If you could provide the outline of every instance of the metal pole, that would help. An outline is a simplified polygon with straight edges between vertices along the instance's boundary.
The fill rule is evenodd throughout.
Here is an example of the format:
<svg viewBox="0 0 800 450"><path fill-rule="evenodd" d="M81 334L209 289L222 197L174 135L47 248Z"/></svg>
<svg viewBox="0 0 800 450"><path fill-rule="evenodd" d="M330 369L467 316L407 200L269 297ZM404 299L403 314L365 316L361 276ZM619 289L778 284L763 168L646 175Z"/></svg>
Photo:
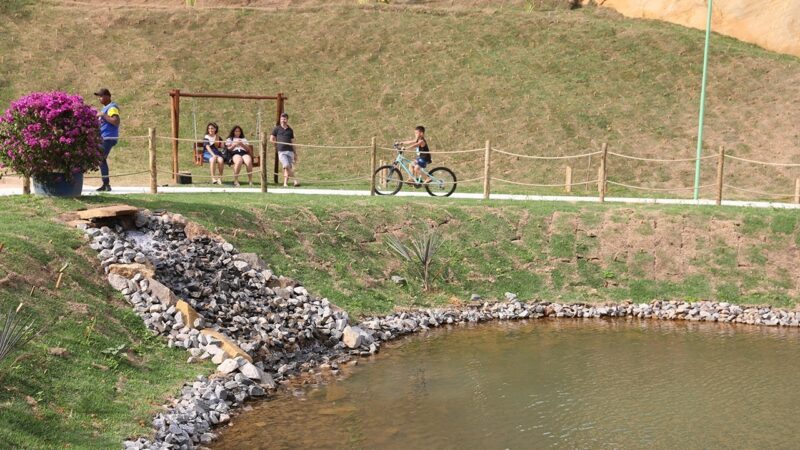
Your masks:
<svg viewBox="0 0 800 450"><path fill-rule="evenodd" d="M694 188L694 194L693 199L698 200L699 196L700 174L700 167L702 152L703 134L706 90L708 65L709 49L711 27L712 15L712 10L713 0L708 0L708 9L706 29L706 33L704 51L703 72L702 77L700 106L698 132L698 139L696 157L695 177Z"/></svg>

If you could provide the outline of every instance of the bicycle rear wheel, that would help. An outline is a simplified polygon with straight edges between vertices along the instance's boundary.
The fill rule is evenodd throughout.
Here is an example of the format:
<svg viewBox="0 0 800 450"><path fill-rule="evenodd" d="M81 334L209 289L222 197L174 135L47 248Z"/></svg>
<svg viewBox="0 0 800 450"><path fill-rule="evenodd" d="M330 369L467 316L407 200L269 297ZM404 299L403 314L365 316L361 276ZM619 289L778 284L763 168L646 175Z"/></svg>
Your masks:
<svg viewBox="0 0 800 450"><path fill-rule="evenodd" d="M402 188L403 180L400 171L395 167L391 165L385 165L378 168L373 175L375 193L379 195L394 195Z"/></svg>
<svg viewBox="0 0 800 450"><path fill-rule="evenodd" d="M429 173L432 179L432 180L424 185L429 194L433 196L442 196L446 197L451 195L455 190L457 186L457 180L455 174L450 169L443 167L438 167L433 169Z"/></svg>

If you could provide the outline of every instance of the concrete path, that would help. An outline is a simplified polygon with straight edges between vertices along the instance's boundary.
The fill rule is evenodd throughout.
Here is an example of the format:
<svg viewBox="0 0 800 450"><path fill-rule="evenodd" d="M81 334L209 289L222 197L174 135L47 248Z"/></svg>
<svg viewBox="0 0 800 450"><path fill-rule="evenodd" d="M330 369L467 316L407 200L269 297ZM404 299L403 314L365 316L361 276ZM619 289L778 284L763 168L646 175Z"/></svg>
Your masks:
<svg viewBox="0 0 800 450"><path fill-rule="evenodd" d="M581 196L560 196L509 194L492 194L491 199L496 200L563 202L580 202L599 203L598 197ZM351 190L269 187L269 194L361 196L369 196L369 192L365 190ZM610 203L679 205L714 205L715 201L702 199L697 201L685 199L606 197L605 202ZM170 186L168 187L159 187L159 193L260 193L260 188L238 187L196 187ZM722 205L729 206L763 208L800 209L800 204L754 201L723 200ZM113 191L101 193L103 195L147 194L150 187L115 187ZM449 198L479 200L483 197L482 193L455 193ZM22 189L15 187L0 187L0 196L22 195ZM425 192L401 191L396 195L403 197L431 197ZM81 195L100 195L93 188L86 188Z"/></svg>

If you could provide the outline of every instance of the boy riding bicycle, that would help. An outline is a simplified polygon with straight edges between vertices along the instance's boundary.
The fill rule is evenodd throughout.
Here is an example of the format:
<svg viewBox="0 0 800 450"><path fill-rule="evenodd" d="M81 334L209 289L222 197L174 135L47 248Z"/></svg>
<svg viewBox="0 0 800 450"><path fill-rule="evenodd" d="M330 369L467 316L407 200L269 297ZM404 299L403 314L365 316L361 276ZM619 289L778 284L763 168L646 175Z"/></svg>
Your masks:
<svg viewBox="0 0 800 450"><path fill-rule="evenodd" d="M415 147L416 157L410 166L415 179L407 181L416 184L421 176L421 169L425 169L432 161L431 153L424 135L426 129L422 126L417 126L414 131L415 133L415 138L411 140L398 142L402 145L406 146L410 145ZM430 176L426 175L425 185L431 181Z"/></svg>

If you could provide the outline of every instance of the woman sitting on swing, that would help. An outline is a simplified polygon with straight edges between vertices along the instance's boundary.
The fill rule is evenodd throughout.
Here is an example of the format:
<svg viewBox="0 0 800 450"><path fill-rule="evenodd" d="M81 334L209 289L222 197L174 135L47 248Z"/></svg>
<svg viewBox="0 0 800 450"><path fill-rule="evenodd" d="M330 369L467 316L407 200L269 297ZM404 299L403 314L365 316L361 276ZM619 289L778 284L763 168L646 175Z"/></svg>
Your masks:
<svg viewBox="0 0 800 450"><path fill-rule="evenodd" d="M212 184L222 184L222 180L224 164L224 156L221 147L221 139L218 135L218 127L216 123L212 122L207 125L207 133L204 137L203 144L204 153L203 157L208 160L210 167ZM219 178L216 176L218 171Z"/></svg>
<svg viewBox="0 0 800 450"><path fill-rule="evenodd" d="M228 139L224 142L228 152L229 160L227 161L229 165L233 164L234 176L234 187L240 186L238 179L242 164L246 165L249 185L252 186L252 179L253 161L250 152L252 152L252 147L245 137L241 127L237 125L231 129Z"/></svg>

